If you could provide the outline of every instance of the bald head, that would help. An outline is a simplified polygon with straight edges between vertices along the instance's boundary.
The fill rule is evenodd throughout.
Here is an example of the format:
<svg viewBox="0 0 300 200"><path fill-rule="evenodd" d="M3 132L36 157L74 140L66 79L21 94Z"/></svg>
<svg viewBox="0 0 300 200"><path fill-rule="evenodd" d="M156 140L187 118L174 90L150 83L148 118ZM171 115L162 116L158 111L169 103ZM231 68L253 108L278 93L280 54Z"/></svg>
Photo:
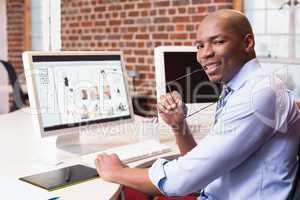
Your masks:
<svg viewBox="0 0 300 200"><path fill-rule="evenodd" d="M197 33L197 46L198 50L197 55L198 62L203 66L210 80L215 81L227 82L232 79L243 66L247 62L256 57L254 47L255 43L252 29L250 24L244 14L234 10L225 9L223 10L219 10L206 16L200 23Z"/></svg>
<svg viewBox="0 0 300 200"><path fill-rule="evenodd" d="M250 24L248 20L245 15L238 11L230 9L222 9L214 12L208 15L202 20L201 24L204 23L210 23L213 21L220 21L225 26L228 31L231 31L236 34L242 36L240 37L244 37L248 34L251 34L253 37L253 32Z"/></svg>

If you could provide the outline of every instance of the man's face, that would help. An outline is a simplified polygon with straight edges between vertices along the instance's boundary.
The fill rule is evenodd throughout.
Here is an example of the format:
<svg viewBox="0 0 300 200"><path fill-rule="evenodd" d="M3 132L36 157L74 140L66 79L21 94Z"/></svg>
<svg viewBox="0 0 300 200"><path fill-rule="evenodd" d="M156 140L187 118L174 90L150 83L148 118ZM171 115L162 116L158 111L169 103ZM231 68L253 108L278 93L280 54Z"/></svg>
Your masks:
<svg viewBox="0 0 300 200"><path fill-rule="evenodd" d="M197 59L204 69L210 80L214 82L226 82L230 81L243 65L247 55L245 50L246 46L241 35L234 32L225 20L221 18L210 18L205 20L200 24L199 29L197 33Z"/></svg>

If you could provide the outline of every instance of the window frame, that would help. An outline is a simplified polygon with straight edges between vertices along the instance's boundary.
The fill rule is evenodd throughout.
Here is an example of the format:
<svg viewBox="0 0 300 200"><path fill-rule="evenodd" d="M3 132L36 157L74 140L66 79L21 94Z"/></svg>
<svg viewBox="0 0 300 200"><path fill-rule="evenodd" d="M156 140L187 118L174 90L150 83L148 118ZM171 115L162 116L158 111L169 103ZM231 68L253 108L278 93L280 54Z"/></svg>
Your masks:
<svg viewBox="0 0 300 200"><path fill-rule="evenodd" d="M61 50L61 0L43 0L41 5L37 10L41 11L41 19L40 23L41 26L39 30L38 30L41 36L42 34L42 44L40 45L38 50L43 50L50 51L54 50L58 51ZM30 48L32 51L33 41L34 41L32 33L32 29L30 31L31 33L29 37L30 38L29 43ZM33 24L32 20L32 16L33 12L31 7L30 14L31 18L29 21L29 26L32 28ZM30 6L34 5L29 3L29 7Z"/></svg>

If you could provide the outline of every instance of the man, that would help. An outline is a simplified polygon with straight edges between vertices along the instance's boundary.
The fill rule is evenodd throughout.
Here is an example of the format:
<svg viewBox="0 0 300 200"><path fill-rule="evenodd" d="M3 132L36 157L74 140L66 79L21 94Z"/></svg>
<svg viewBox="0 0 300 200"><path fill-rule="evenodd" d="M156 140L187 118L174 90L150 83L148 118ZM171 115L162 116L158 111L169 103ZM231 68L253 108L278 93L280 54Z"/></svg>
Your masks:
<svg viewBox="0 0 300 200"><path fill-rule="evenodd" d="M247 18L239 12L232 10L219 10L205 17L199 26L197 37L197 59L204 69L211 81L223 83L223 90L218 103L216 114L215 123L209 134L197 144L190 132L185 120L186 114L186 108L177 92L162 96L158 106L159 113L165 122L173 128L174 135L182 156L176 160L170 161L159 159L148 169L131 169L122 164L116 155L99 155L96 160L97 171L104 180L115 182L149 193L170 196L181 196L201 191L200 199L244 200L249 199L286 199L291 189L298 165L297 157L299 138L299 113L291 95L284 87L283 83L273 75L267 74L261 69L255 55L253 33Z"/></svg>

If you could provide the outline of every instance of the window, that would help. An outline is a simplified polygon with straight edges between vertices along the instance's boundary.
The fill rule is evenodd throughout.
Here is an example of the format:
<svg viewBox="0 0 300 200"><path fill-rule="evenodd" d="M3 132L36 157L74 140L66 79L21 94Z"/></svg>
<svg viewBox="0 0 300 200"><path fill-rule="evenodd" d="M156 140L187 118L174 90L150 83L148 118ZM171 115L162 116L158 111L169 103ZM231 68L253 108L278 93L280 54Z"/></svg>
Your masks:
<svg viewBox="0 0 300 200"><path fill-rule="evenodd" d="M300 4L299 0L244 0L243 3L244 12L247 16L253 28L256 43L255 48L258 57L261 62L263 68L267 69L271 73L276 73L286 84L287 88L291 90L295 96L296 100L300 100L300 80L296 77L300 72L300 26L296 25L300 23Z"/></svg>
<svg viewBox="0 0 300 200"><path fill-rule="evenodd" d="M31 0L31 50L61 50L60 17L60 0Z"/></svg>
<svg viewBox="0 0 300 200"><path fill-rule="evenodd" d="M296 63L300 63L300 27L295 25L300 23L300 6L297 0L283 1L285 0L244 0L244 12L248 17L253 27L254 32L256 41L256 49L257 55L261 58L282 62Z"/></svg>

